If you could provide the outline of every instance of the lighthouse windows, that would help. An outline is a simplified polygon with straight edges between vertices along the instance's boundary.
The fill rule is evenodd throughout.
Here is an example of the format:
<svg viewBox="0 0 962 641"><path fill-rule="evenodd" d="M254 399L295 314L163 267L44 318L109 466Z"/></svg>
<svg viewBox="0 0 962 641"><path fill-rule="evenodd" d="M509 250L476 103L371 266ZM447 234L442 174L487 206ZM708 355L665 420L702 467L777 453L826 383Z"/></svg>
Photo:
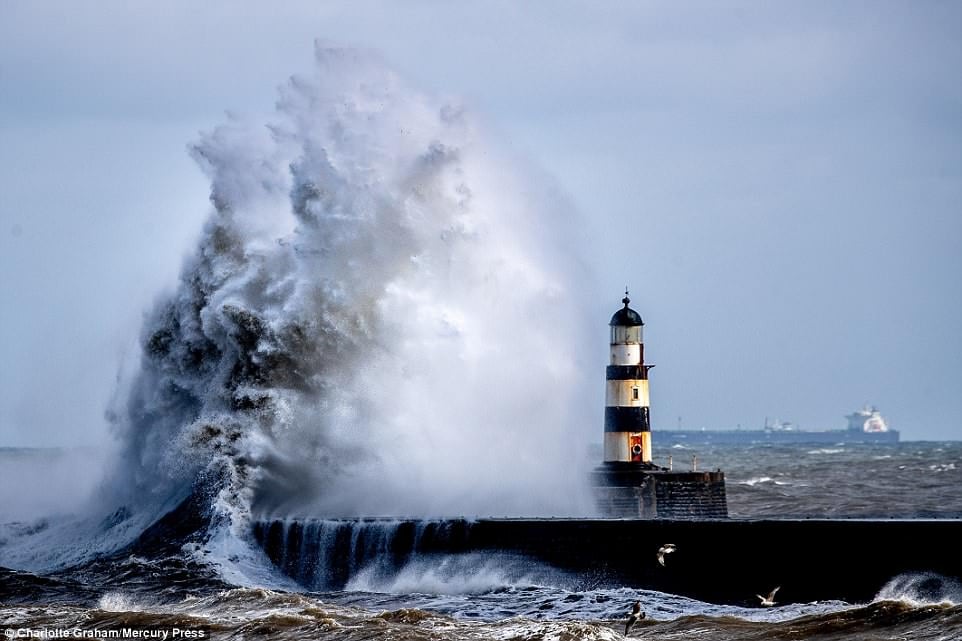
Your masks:
<svg viewBox="0 0 962 641"><path fill-rule="evenodd" d="M641 326L611 326L611 344L637 344L642 342L642 330Z"/></svg>
<svg viewBox="0 0 962 641"><path fill-rule="evenodd" d="M640 399L640 388L638 387L632 387L631 391L632 401L636 401Z"/></svg>

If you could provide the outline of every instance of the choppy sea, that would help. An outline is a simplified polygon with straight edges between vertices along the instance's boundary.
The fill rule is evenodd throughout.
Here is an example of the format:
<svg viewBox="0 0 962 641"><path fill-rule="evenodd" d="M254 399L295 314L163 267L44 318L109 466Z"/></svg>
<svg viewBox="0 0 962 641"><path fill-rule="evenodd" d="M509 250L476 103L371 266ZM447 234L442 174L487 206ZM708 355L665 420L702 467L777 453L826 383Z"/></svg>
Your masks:
<svg viewBox="0 0 962 641"><path fill-rule="evenodd" d="M451 639L558 640L623 638L630 604L641 600L646 617L629 630L629 638L726 640L745 639L962 639L962 592L957 577L893 576L869 602L780 603L770 608L747 608L701 602L677 595L622 587L593 589L539 564L524 565L480 554L414 563L388 578L359 571L344 591L314 592L301 588L269 567L262 568L263 585L236 584L225 574L188 553L188 543L171 538L157 542L141 535L140 545L51 572L32 572L16 567L0 569L0 632L10 638L386 639L391 640ZM962 518L962 442L905 442L895 446L804 446L704 447L697 451L701 464L726 470L730 515L734 518L775 517L834 517ZM36 496L58 495L69 504L72 495L85 490L83 474L56 474L77 452L0 449L4 482L0 497L0 559L6 546L36 539L36 546L56 544L42 533L61 517L36 513L65 509L65 504L40 505L31 513L23 498L48 478L47 491Z"/></svg>

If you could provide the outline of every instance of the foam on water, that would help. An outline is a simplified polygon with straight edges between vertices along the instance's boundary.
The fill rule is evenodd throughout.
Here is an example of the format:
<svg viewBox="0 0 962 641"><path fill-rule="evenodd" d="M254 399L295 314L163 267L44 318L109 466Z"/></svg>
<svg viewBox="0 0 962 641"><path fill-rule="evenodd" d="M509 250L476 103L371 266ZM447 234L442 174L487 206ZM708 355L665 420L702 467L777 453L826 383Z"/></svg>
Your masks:
<svg viewBox="0 0 962 641"><path fill-rule="evenodd" d="M511 587L515 588L542 585L558 585L567 582L564 574L554 569L526 558L505 554L479 553L456 555L436 555L414 558L398 570L383 567L376 561L363 568L348 581L344 589L348 591L378 592L393 594L409 594L413 593L438 595L477 594Z"/></svg>
<svg viewBox="0 0 962 641"><path fill-rule="evenodd" d="M137 611L140 609L135 600L131 595L121 592L108 592L101 596L99 600L98 607L102 610L110 612L124 612Z"/></svg>
<svg viewBox="0 0 962 641"><path fill-rule="evenodd" d="M592 621L624 619L633 601L640 600L648 620L669 621L695 616L729 617L751 622L772 623L848 610L857 607L838 601L778 605L771 608L749 607L712 604L681 596L650 590L622 588L600 589L581 589L552 585L551 576L541 585L514 585L473 592L460 591L447 585L433 586L449 591L396 593L374 592L342 592L321 594L324 599L346 604L360 604L374 608L416 608L440 613L461 619L492 621L513 617L543 620L573 620Z"/></svg>

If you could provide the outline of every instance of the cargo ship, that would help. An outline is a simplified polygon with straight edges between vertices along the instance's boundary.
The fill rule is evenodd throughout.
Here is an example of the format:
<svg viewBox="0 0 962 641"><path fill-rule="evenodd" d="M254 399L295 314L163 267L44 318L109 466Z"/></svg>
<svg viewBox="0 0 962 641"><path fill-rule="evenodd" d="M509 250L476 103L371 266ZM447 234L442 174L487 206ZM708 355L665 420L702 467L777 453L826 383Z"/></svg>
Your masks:
<svg viewBox="0 0 962 641"><path fill-rule="evenodd" d="M777 421L770 423L766 420L763 429L702 429L698 430L668 429L652 430L652 437L655 444L665 447L690 444L746 445L767 444L898 444L900 435L899 431L889 427L877 408L869 406L845 416L848 422L847 428L831 430L801 430L791 424Z"/></svg>

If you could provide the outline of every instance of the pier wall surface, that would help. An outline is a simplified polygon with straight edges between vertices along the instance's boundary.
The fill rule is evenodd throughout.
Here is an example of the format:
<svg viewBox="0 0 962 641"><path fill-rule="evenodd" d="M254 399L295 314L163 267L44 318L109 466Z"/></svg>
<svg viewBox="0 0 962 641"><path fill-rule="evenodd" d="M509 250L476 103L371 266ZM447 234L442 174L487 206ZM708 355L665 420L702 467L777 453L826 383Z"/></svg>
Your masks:
<svg viewBox="0 0 962 641"><path fill-rule="evenodd" d="M599 514L609 518L660 518L715 519L728 517L724 472L719 471L697 472L675 472L663 469L645 469L632 464L608 463L592 471L592 485Z"/></svg>
<svg viewBox="0 0 962 641"><path fill-rule="evenodd" d="M888 581L902 574L933 575L931 581L962 580L962 520L793 520L547 519L504 519L362 519L328 520L306 519L266 520L255 522L253 534L274 564L309 590L343 589L354 574L375 567L381 572L397 571L413 560L430 560L431 556L489 552L513 555L555 567L583 588L620 586L663 591L717 603L759 606L756 594L764 594L781 585L776 601L783 603L838 599L852 603L870 602ZM657 550L668 542L678 549L665 557L665 566L658 564Z"/></svg>

